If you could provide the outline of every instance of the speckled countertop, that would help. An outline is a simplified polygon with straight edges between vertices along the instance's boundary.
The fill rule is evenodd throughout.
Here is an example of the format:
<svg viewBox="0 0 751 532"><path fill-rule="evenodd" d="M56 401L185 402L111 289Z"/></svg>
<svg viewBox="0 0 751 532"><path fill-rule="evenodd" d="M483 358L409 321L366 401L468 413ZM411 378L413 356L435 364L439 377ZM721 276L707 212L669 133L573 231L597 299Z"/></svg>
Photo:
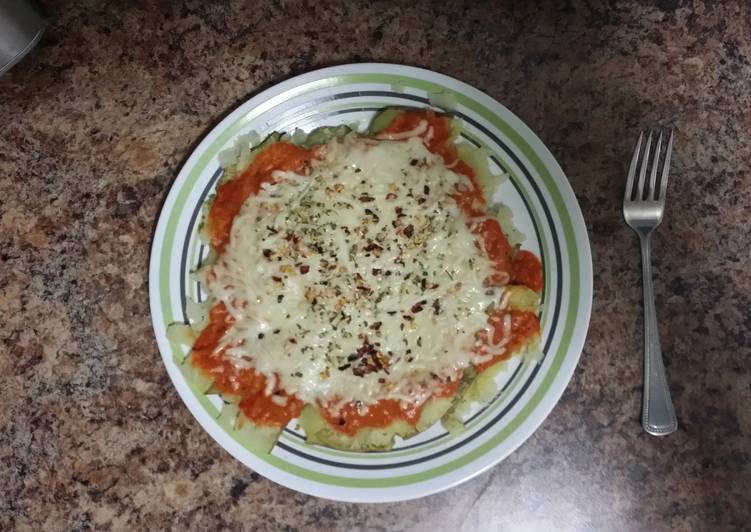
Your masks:
<svg viewBox="0 0 751 532"><path fill-rule="evenodd" d="M751 526L751 141L751 10L745 2L658 1L655 8L620 2L619 7L593 8L586 3L556 2L535 9L530 3L393 1L379 2L64 2L48 1L50 26L38 48L0 82L0 530L111 529L396 530L729 530ZM196 423L175 392L162 365L151 331L146 280L150 240L160 205L182 161L207 128L261 87L313 67L360 60L403 62L445 72L483 89L517 113L555 153L580 199L593 247L595 279L594 313L585 352L563 399L538 431L502 464L460 487L421 500L387 505L357 505L322 501L270 483L229 456ZM679 432L663 440L644 435L639 424L641 373L641 292L636 238L622 222L620 201L624 171L638 127L651 123L672 124L677 134L667 216L655 240L656 291L669 379L681 424Z"/></svg>

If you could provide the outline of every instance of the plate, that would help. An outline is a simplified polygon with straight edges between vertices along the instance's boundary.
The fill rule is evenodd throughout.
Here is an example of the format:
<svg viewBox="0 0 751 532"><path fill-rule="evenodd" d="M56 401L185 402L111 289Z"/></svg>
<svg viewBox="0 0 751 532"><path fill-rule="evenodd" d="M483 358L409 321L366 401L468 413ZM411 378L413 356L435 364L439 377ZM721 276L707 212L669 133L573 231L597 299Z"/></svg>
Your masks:
<svg viewBox="0 0 751 532"><path fill-rule="evenodd" d="M218 124L195 149L173 183L160 214L152 246L149 275L152 322L163 361L177 391L195 418L220 446L251 469L288 488L329 499L358 502L391 502L420 497L455 486L494 466L524 442L550 413L569 381L583 348L590 317L592 290L592 267L588 238L580 209L563 171L545 146L520 119L492 98L460 81L428 70L397 65L366 63L338 66L307 73L279 83L247 101ZM231 427L218 417L223 402L216 396L204 396L188 384L178 364L189 350L166 339L167 324L185 320L186 298L204 298L202 289L189 275L209 252L197 235L202 202L213 192L221 173L217 157L240 134L255 131L263 136L273 131L309 130L322 125L353 124L363 129L377 110L387 106L450 108L462 120L461 140L485 147L491 154L491 166L510 175L494 195L512 209L515 224L526 236L524 247L538 254L544 264L545 286L541 316L543 357L539 363L514 359L498 377L499 393L490 404L473 412L462 435L452 437L438 424L414 438L398 443L392 451L369 453L347 452L307 445L293 420L270 455L258 454L244 446Z"/></svg>

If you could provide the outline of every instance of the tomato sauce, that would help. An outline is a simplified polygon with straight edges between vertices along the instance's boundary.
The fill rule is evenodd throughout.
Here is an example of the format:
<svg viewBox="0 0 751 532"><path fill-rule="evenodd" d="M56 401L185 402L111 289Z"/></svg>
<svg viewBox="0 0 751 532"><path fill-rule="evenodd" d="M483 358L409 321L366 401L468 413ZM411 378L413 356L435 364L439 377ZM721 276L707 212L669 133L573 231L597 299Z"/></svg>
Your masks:
<svg viewBox="0 0 751 532"><path fill-rule="evenodd" d="M266 396L267 377L248 368L238 368L217 349L222 337L232 322L224 304L220 303L211 309L209 323L194 344L191 357L191 364L214 380L214 385L220 392L240 397L239 407L248 418L258 424L283 426L299 415L303 405L296 397L287 395L282 389L275 389L271 395ZM211 243L220 254L229 241L232 223L247 198L259 191L262 184L272 180L272 173L277 170L284 171L303 172L314 155L311 151L286 142L279 142L266 148L258 154L252 164L237 177L219 187L207 219ZM277 396L276 402L271 396Z"/></svg>
<svg viewBox="0 0 751 532"><path fill-rule="evenodd" d="M280 405L265 394L267 377L248 368L238 368L223 355L223 349L216 349L222 337L233 322L223 303L219 303L210 310L209 322L194 344L190 358L193 366L212 378L215 386L221 393L241 398L239 407L247 417L258 424L267 425L283 426L299 415L303 405L301 401L293 396L289 396L281 389L275 389L272 395L283 397L280 401L287 403Z"/></svg>
<svg viewBox="0 0 751 532"><path fill-rule="evenodd" d="M429 134L429 140L425 145L431 152L441 155L445 164L451 165L454 172L468 176L472 188L457 191L453 196L468 218L483 216L487 203L477 183L474 170L458 157L456 146L449 142L450 136L450 123L448 119L429 111L407 111L397 116L382 133L400 133L417 129L421 121L427 121L428 129L421 136L425 139ZM514 250L510 245L497 220L487 219L473 227L473 232L482 236L488 256L496 265L496 272L488 281L492 284L504 284L510 280L516 283L525 285L538 292L542 290L543 284L542 268L539 259L530 252L521 251L514 255Z"/></svg>
<svg viewBox="0 0 751 532"><path fill-rule="evenodd" d="M514 283L524 285L537 292L541 292L543 287L543 280L542 265L540 260L537 256L530 252L525 250L520 250L514 256L512 263L512 274L511 278Z"/></svg>
<svg viewBox="0 0 751 532"><path fill-rule="evenodd" d="M257 424L283 426L300 414L303 404L297 397L287 395L282 389L275 389L271 395L266 396L267 378L251 369L237 367L223 355L223 350L217 348L223 335L233 322L222 302L211 309L209 323L194 344L190 360L193 365L214 380L214 385L220 392L240 397L239 407L247 417ZM232 223L247 198L259 191L262 184L271 181L273 172L277 170L284 171L303 172L314 155L311 151L286 142L279 142L268 147L259 153L251 165L236 178L220 186L208 216L208 230L213 247L221 254L229 240Z"/></svg>
<svg viewBox="0 0 751 532"><path fill-rule="evenodd" d="M362 414L354 403L347 404L337 412L321 405L321 412L324 418L335 429L351 436L356 435L358 431L364 428L383 428L400 419L411 425L416 425L420 418L424 405L412 406L405 409L401 407L400 401L392 399L385 399L368 406L367 410ZM453 395L458 388L460 381L458 376L453 381L443 383L443 386L432 397L447 397Z"/></svg>
<svg viewBox="0 0 751 532"><path fill-rule="evenodd" d="M255 423L259 425L270 425L282 427L287 425L291 419L298 418L304 405L302 401L295 396L288 395L282 390L276 390L273 395L267 396L263 393L254 395L245 395L238 405L245 415ZM280 404L273 400L274 396L281 398L284 402Z"/></svg>
<svg viewBox="0 0 751 532"><path fill-rule="evenodd" d="M474 170L458 157L456 146L449 142L450 134L450 119L438 115L431 110L426 111L407 111L398 116L384 129L383 133L398 133L415 130L423 120L428 122L428 128L422 137L430 136L426 146L431 152L441 155L445 164L451 165L454 172L462 174L470 178L471 188L464 190L457 190L453 197L468 219L484 215L487 203L477 183ZM543 287L542 263L533 253L523 250L514 252L498 221L493 219L486 219L480 223L474 225L472 230L476 234L481 235L488 258L494 263L496 272L487 280L489 284L505 284L510 281L514 283L524 285L537 292L541 291ZM483 371L497 362L507 358L530 338L539 333L540 327L539 319L534 313L511 311L512 325L511 336L506 345L505 353L475 367L479 371ZM494 328L493 343L501 342L503 335L503 314L495 314L498 319L490 321L499 325Z"/></svg>
<svg viewBox="0 0 751 532"><path fill-rule="evenodd" d="M493 343L497 344L503 340L503 318L506 314L510 314L511 318L511 329L510 336L504 347L504 353L496 356L487 361L474 366L478 372L482 372L500 361L509 359L515 351L540 332L540 324L538 316L532 312L511 310L498 312L493 315L501 319L495 321L499 324L494 328L493 339Z"/></svg>
<svg viewBox="0 0 751 532"><path fill-rule="evenodd" d="M252 164L240 175L219 187L208 217L208 226L211 243L218 253L222 252L229 240L232 223L235 217L248 197L258 192L262 184L272 180L272 173L277 170L284 171L302 172L308 165L313 155L311 151L287 142L280 142L271 145L258 154Z"/></svg>
<svg viewBox="0 0 751 532"><path fill-rule="evenodd" d="M220 392L241 397L239 407L247 417L257 424L283 426L300 414L303 404L297 397L288 395L280 388L271 394L284 399L275 401L265 394L267 378L251 369L240 369L230 362L217 347L232 321L223 303L218 303L210 312L209 323L194 344L190 360L195 367L211 377ZM257 155L250 167L234 179L220 186L208 216L208 229L213 247L221 254L229 240L232 222L247 198L259 191L261 185L272 180L274 170L302 173L316 155L315 149L309 150L281 141L270 146ZM397 116L383 133L398 133L413 130L425 119L429 128L422 136L431 135L425 144L431 152L441 155L444 161L453 171L469 177L471 186L465 190L458 190L453 197L469 218L483 215L487 204L476 181L474 170L458 157L457 149L450 141L450 121L432 111L407 111ZM503 284L511 280L537 291L542 290L542 271L539 259L527 251L514 252L497 221L490 219L474 225L473 231L482 236L487 254L496 266L496 273L487 282ZM337 430L352 436L364 427L383 428L399 418L413 425L419 420L423 405L402 410L399 400L386 399L369 406L366 413L360 413L354 404L347 405L337 412L322 406L322 416ZM506 357L540 330L539 320L534 313L511 311L511 336L506 345L507 355L501 355L475 367L481 372ZM441 387L434 397L445 397L454 395L461 379L457 378ZM499 326L494 329L493 343L498 343L502 339L503 329Z"/></svg>

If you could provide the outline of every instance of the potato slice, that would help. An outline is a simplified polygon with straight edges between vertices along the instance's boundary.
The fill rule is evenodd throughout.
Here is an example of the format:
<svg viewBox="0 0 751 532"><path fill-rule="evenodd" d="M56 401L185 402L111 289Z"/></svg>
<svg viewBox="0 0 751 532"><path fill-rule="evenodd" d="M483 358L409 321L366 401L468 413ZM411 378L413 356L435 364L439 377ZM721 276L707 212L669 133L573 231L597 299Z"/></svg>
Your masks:
<svg viewBox="0 0 751 532"><path fill-rule="evenodd" d="M363 451L388 450L393 448L395 437L399 436L406 439L428 428L441 418L451 405L451 398L435 398L429 400L423 408L420 418L414 427L403 420L397 420L382 428L366 428L351 436L337 430L324 419L318 407L310 404L305 406L299 419L300 425L306 433L306 441L311 444L318 444L342 450L353 451Z"/></svg>

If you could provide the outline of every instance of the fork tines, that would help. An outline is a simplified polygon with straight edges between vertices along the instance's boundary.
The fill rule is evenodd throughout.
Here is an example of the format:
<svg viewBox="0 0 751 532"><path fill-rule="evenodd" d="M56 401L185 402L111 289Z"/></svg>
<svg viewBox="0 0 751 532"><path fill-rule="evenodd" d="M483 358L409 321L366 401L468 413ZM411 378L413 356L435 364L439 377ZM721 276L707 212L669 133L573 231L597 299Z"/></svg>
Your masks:
<svg viewBox="0 0 751 532"><path fill-rule="evenodd" d="M649 129L640 133L631 162L628 174L624 202L652 201L664 201L667 185L673 139L673 131L669 128L658 128L656 129ZM667 145L663 151L663 139L667 134ZM653 148L653 139L656 135L656 144ZM649 178L647 182L647 174L649 170ZM660 177L659 182L657 178L659 173ZM638 171L638 179L635 178ZM646 135L646 142L643 141Z"/></svg>

